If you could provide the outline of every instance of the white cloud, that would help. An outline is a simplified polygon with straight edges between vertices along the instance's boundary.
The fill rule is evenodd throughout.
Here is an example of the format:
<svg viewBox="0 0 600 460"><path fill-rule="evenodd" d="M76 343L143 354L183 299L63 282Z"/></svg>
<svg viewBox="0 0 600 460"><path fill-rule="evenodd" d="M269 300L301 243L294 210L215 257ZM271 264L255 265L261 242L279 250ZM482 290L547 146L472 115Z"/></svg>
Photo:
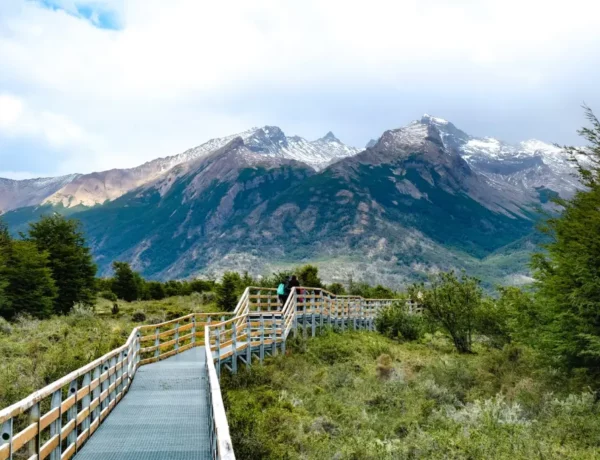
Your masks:
<svg viewBox="0 0 600 460"><path fill-rule="evenodd" d="M70 145L88 141L84 130L65 116L48 111L38 111L26 106L22 100L15 95L6 94L0 94L0 133L10 137L19 136L32 136L41 138L53 147L66 147Z"/></svg>
<svg viewBox="0 0 600 460"><path fill-rule="evenodd" d="M85 146L86 158L82 161L79 147L55 168L59 171L132 166L160 155L174 154L207 139L264 123L284 124L285 130L310 137L339 127L356 143L364 142L334 109L339 101L373 93L372 105L381 105L398 93L428 101L431 94L441 93L445 99L457 98L455 105L466 105L463 94L472 94L481 106L495 104L494 110L504 110L509 100L531 96L531 118L542 91L558 98L571 97L576 112L580 94L567 94L563 80L586 77L586 72L576 66L598 66L600 43L600 7L591 0L552 2L537 0L372 0L365 2L326 0L200 2L196 0L59 0L64 11L54 11L25 0L9 0L0 4L0 91L10 95L14 106L0 109L0 126L18 122L25 127L20 135L38 135L55 147ZM81 4L116 13L123 30L103 30L74 15ZM401 105L390 116L396 126L433 108L424 105L418 113L404 113ZM367 115L361 120L361 106L350 106L357 123L372 123ZM369 126L372 138L382 129L395 126ZM20 108L13 102L19 99L28 103ZM522 107L514 106L515 116L523 113ZM312 94L324 100L306 101ZM449 107L436 99L436 106ZM326 126L321 120L329 112Z"/></svg>

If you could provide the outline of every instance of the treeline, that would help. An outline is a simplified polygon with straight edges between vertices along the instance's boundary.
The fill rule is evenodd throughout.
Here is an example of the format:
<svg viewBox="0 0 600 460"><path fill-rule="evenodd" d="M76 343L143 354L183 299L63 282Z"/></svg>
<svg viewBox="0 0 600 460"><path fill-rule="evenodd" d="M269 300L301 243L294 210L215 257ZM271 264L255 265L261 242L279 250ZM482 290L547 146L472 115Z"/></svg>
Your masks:
<svg viewBox="0 0 600 460"><path fill-rule="evenodd" d="M239 298L247 286L276 288L280 283L285 283L291 275L296 275L301 286L320 288L326 289L337 295L358 295L369 298L392 298L398 295L394 291L381 285L373 286L363 282L357 283L349 280L347 286L337 283L327 285L320 279L317 266L306 265L290 270L277 272L265 277L254 277L245 272L241 274L233 271L225 272L220 281L199 279L188 281L173 281L162 282L145 280L140 273L133 271L129 264L125 262L113 262L114 277L98 279L96 283L100 297L113 301L160 300L166 297L186 295L211 291L215 293L216 305L221 311L233 311Z"/></svg>
<svg viewBox="0 0 600 460"><path fill-rule="evenodd" d="M75 304L92 305L95 299L95 277L96 269L78 222L55 215L41 218L38 222L32 223L27 233L21 235L21 239L12 238L6 226L0 221L0 316L10 320L21 312L42 318L55 314L64 314L70 311Z"/></svg>
<svg viewBox="0 0 600 460"><path fill-rule="evenodd" d="M113 301L122 300L130 302L138 300L161 300L167 297L185 295L189 295L195 292L201 293L214 290L217 283L213 280L202 280L182 281L172 280L164 282L145 280L140 273L133 271L129 263L117 261L113 263L114 276L110 278L99 278L96 282L96 287L100 297Z"/></svg>
<svg viewBox="0 0 600 460"><path fill-rule="evenodd" d="M496 299L483 294L478 281L463 274L458 276L453 273L439 274L427 285L413 285L405 296L424 309L422 317L406 314L403 302L383 312L378 319L379 329L384 333L410 340L417 339L426 331L441 329L448 334L459 352L471 353L475 340L487 340L492 346L502 347L510 343L525 345L539 351L549 368L562 367L574 375L591 377L597 387L600 374L600 122L587 107L586 114L592 126L579 132L590 144L583 148L566 147L577 167L585 190L578 191L571 200L555 200L563 209L562 214L548 218L540 230L549 237L549 242L541 245L531 262L535 282L529 290L514 288L500 288Z"/></svg>

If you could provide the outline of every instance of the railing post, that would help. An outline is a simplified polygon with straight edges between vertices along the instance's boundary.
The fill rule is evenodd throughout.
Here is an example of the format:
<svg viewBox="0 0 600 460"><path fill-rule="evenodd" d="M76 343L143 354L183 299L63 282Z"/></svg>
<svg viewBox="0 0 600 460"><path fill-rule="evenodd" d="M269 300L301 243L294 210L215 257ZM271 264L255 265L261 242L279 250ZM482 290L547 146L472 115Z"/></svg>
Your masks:
<svg viewBox="0 0 600 460"><path fill-rule="evenodd" d="M29 424L36 423L38 424L37 429L37 433L35 437L28 442L28 454L30 457L39 454L40 444L40 430L39 426L40 414L40 404L36 402L29 411Z"/></svg>
<svg viewBox="0 0 600 460"><path fill-rule="evenodd" d="M57 435L59 439L58 445L50 454L50 460L60 460L62 452L62 439L61 435L62 425L62 411L61 407L62 403L62 390L58 389L52 394L51 401L51 409L58 409L59 415L57 419L50 424L50 437Z"/></svg>
<svg viewBox="0 0 600 460"><path fill-rule="evenodd" d="M75 397L75 401L72 407L67 410L67 424L74 420L75 425L71 432L67 436L67 446L69 446L73 443L76 443L77 433L77 426L76 421L78 404L77 397L77 380L75 379L70 383L68 393L69 397L73 396Z"/></svg>
<svg viewBox="0 0 600 460"><path fill-rule="evenodd" d="M323 333L324 319L323 317L324 313L324 305L325 303L324 298L322 292L321 295L320 314L320 320L319 333L321 334Z"/></svg>
<svg viewBox="0 0 600 460"><path fill-rule="evenodd" d="M230 324L232 324L232 356L231 354L232 360L232 364L231 368L233 374L237 374L237 325L236 327L237 321L234 321Z"/></svg>
<svg viewBox="0 0 600 460"><path fill-rule="evenodd" d="M174 349L176 352L177 353L179 349L179 322L176 322L175 327L175 342Z"/></svg>
<svg viewBox="0 0 600 460"><path fill-rule="evenodd" d="M122 392L123 386L123 373L124 351L120 351L117 360L117 364L120 365L118 370L117 371L116 375L116 379L119 383L117 384L116 389L117 397L119 397L118 395ZM121 397L123 396L122 394Z"/></svg>
<svg viewBox="0 0 600 460"><path fill-rule="evenodd" d="M259 359L261 364L263 363L264 357L264 348L265 344L264 343L265 339L264 316L261 315L260 322L260 338L259 355Z"/></svg>
<svg viewBox="0 0 600 460"><path fill-rule="evenodd" d="M156 326L155 331L155 335L154 346L156 347L154 353L154 357L157 358L159 357L160 353L160 340L159 336L160 332L160 328Z"/></svg>
<svg viewBox="0 0 600 460"><path fill-rule="evenodd" d="M307 326L306 321L307 323L306 308L306 294L303 294L302 303L302 330L303 338L306 338L307 334Z"/></svg>
<svg viewBox="0 0 600 460"><path fill-rule="evenodd" d="M82 399L82 410L88 409L88 413L84 419L82 423L82 432L85 431L89 431L90 428L91 420L91 415L89 409L91 401L91 394L88 390L87 396L86 394ZM82 384L83 387L89 387L91 382L91 375L89 371L84 376ZM90 433L88 432L88 437Z"/></svg>
<svg viewBox="0 0 600 460"><path fill-rule="evenodd" d="M191 328L192 334L191 338L192 348L195 346L196 338L196 319L195 314L192 318L192 330Z"/></svg>
<svg viewBox="0 0 600 460"><path fill-rule="evenodd" d="M219 325L215 330L215 345L217 357L217 364L216 369L217 375L220 379L221 363L221 359L220 340L221 330ZM210 328L209 330L209 337L210 335ZM210 343L210 336L209 338L209 345Z"/></svg>
<svg viewBox="0 0 600 460"><path fill-rule="evenodd" d="M246 332L247 337L246 356L246 366L248 369L251 367L252 353L252 337L251 320L249 314L247 317L247 323Z"/></svg>
<svg viewBox="0 0 600 460"><path fill-rule="evenodd" d="M134 373L134 376L137 369L137 366L140 361L140 339L141 335L139 331L138 331L136 335L135 346L135 363L133 375Z"/></svg>
<svg viewBox="0 0 600 460"><path fill-rule="evenodd" d="M277 339L276 330L276 325L274 317L272 317L271 320L271 326L272 330L271 335L272 339L271 350L271 355L276 357L277 353L277 346L276 337Z"/></svg>
<svg viewBox="0 0 600 460"><path fill-rule="evenodd" d="M1 431L1 435L2 445L9 444L8 457L9 460L13 460L13 450L12 446L13 438L13 420L14 419L10 418L3 423Z"/></svg>
<svg viewBox="0 0 600 460"><path fill-rule="evenodd" d="M281 332L280 337L281 335L281 349L282 355L285 355L286 351L286 345L285 328L285 324L284 317L282 314L280 321L280 325L279 325Z"/></svg>
<svg viewBox="0 0 600 460"><path fill-rule="evenodd" d="M331 327L332 321L333 309L334 301L331 296L330 294L327 295L328 301L328 308L327 323L329 327Z"/></svg>

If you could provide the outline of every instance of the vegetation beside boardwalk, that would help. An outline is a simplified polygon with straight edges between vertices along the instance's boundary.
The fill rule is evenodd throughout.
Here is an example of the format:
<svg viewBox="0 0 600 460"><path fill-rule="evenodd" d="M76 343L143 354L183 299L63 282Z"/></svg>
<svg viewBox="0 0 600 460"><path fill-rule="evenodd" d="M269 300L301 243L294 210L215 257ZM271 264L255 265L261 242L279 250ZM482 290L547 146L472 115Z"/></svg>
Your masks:
<svg viewBox="0 0 600 460"><path fill-rule="evenodd" d="M237 459L327 459L346 460L413 459L600 459L600 404L597 397L585 384L550 367L540 366L540 356L529 347L510 344L500 349L476 342L470 355L456 352L452 340L443 333L425 334L419 341L402 343L375 333L357 332L329 332L315 338L289 343L287 356L270 358L264 366L257 365L236 375L223 377L222 387Z"/></svg>

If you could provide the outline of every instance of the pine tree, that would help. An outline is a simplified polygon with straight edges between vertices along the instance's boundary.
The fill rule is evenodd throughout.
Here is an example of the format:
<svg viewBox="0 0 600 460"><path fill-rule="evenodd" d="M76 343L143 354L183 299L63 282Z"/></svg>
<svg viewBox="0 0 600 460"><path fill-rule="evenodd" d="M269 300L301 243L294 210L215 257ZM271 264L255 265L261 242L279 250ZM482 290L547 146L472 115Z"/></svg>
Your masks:
<svg viewBox="0 0 600 460"><path fill-rule="evenodd" d="M234 272L225 272L221 282L217 289L217 306L224 311L232 311L235 309L237 302L236 288L240 280L239 274Z"/></svg>
<svg viewBox="0 0 600 460"><path fill-rule="evenodd" d="M40 250L48 253L50 266L58 291L58 295L55 300L54 307L55 312L64 314L69 312L75 303L92 304L94 300L96 266L93 262L89 249L86 245L85 240L79 221L68 219L56 214L55 215L42 217L39 221L31 224L28 234L28 240L34 242Z"/></svg>
<svg viewBox="0 0 600 460"><path fill-rule="evenodd" d="M49 264L48 253L39 251L35 243L28 241L12 241L2 249L7 262L1 269L6 284L4 292L5 300L0 310L0 315L10 320L18 314L25 313L42 318L50 316L53 312L53 302L57 295L57 291Z"/></svg>
<svg viewBox="0 0 600 460"><path fill-rule="evenodd" d="M127 262L120 262L116 261L112 263L115 274L112 284L112 291L116 294L118 298L126 301L131 302L139 299L142 293L140 287L139 274L135 273Z"/></svg>
<svg viewBox="0 0 600 460"><path fill-rule="evenodd" d="M545 246L546 252L534 255L532 264L537 282L536 303L540 312L539 317L542 324L539 343L547 350L552 358L570 368L586 368L598 371L600 364L600 123L587 106L586 115L592 126L579 132L590 144L584 148L567 147L578 166L582 182L587 186L586 190L577 192L571 201L558 201L565 208L560 216L548 220L543 230L551 237L551 242Z"/></svg>

